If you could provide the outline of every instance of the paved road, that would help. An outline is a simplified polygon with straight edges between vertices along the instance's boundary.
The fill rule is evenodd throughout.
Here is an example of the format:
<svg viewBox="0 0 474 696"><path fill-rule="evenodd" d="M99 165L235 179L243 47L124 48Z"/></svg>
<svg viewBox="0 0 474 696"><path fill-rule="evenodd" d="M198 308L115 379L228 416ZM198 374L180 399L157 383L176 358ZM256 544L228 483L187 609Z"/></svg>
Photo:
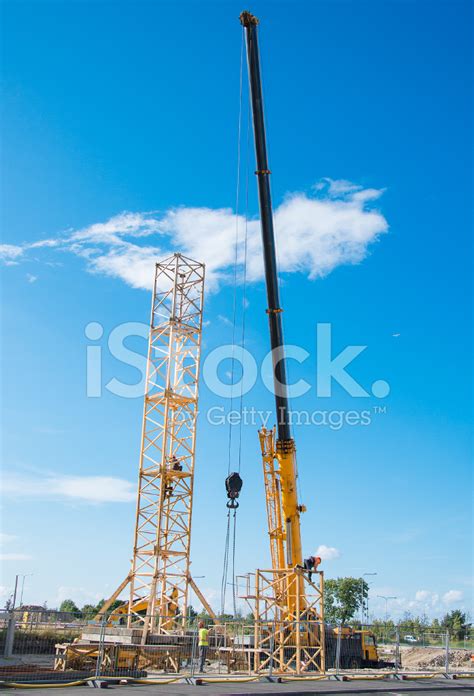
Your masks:
<svg viewBox="0 0 474 696"><path fill-rule="evenodd" d="M474 679L455 681L442 679L419 682L402 682L392 681L383 683L370 681L344 682L331 681L271 683L205 684L200 686L180 683L154 685L112 686L107 687L116 692L115 696L157 696L161 694L168 696L194 696L198 693L202 696L258 696L283 695L315 694L323 696L325 694L377 694L381 696L403 696L417 691L426 693L430 696L446 696L447 692L460 691L465 694L474 693ZM63 688L55 688L53 692L49 689L34 689L35 696L80 696L86 687L67 687ZM31 690L18 688L14 690L15 696L32 696Z"/></svg>

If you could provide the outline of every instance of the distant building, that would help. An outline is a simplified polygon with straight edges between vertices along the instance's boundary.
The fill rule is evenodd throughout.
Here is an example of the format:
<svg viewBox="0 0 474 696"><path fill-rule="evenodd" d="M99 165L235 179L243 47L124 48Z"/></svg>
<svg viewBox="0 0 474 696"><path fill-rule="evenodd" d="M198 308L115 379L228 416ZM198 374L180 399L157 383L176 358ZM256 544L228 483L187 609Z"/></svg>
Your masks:
<svg viewBox="0 0 474 696"><path fill-rule="evenodd" d="M71 612L61 612L56 610L48 609L43 606L37 605L23 605L15 609L16 620L20 624L22 628L30 628L36 625L46 623L71 623L78 620L78 616Z"/></svg>

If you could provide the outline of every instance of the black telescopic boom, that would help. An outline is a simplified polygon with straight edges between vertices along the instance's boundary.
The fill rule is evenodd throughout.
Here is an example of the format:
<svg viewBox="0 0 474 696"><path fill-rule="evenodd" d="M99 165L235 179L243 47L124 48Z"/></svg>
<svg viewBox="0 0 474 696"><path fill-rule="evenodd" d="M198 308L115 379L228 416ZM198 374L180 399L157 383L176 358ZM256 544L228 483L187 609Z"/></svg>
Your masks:
<svg viewBox="0 0 474 696"><path fill-rule="evenodd" d="M282 441L291 440L291 430L289 418L289 404L287 391L286 366L284 354L284 344L277 269L272 207L269 177L271 173L268 166L259 55L257 31L258 19L248 12L242 12L239 19L245 29L255 143L259 199L265 274L266 281L271 347L273 351L273 370L278 429L278 439Z"/></svg>

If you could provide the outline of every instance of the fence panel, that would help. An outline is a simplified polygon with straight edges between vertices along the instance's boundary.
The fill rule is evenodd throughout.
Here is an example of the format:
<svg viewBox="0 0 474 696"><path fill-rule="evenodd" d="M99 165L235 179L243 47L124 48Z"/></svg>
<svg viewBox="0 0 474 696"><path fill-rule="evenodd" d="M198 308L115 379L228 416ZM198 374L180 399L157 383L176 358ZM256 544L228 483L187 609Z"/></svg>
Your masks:
<svg viewBox="0 0 474 696"><path fill-rule="evenodd" d="M392 623L364 627L363 633L344 627L324 626L315 621L284 622L273 619L268 621L228 620L218 623L209 621L208 647L204 650L199 647L198 620L193 618L182 627L178 617L151 617L149 634L143 644L142 617L122 615L104 618L99 622L76 615L53 612L20 612L16 610L0 627L0 649L4 657L0 666L0 681L66 682L97 677L161 679L168 677L193 677L203 673L213 676L262 674L266 675L293 674L307 676L356 673L362 676L377 673L401 672L408 675L457 673L474 674L471 633L450 638L445 632L402 633ZM165 627L166 632L158 631L158 626Z"/></svg>
<svg viewBox="0 0 474 696"><path fill-rule="evenodd" d="M430 674L436 674L459 673L473 671L473 667L471 659L471 652L463 647L455 648L456 644L447 632L417 632L400 636L400 646L401 668L405 674L415 674L419 673Z"/></svg>
<svg viewBox="0 0 474 696"><path fill-rule="evenodd" d="M41 681L60 681L64 679L63 665L67 662L66 657L60 658L67 651L60 646L70 646L79 641L87 621L80 616L71 612L56 612L48 610L16 610L11 612L0 632L0 654L4 657L0 666L0 680ZM74 659L68 665L68 677L80 678L94 674L97 666L97 649L95 655L93 651L82 662L85 666L79 670L74 669Z"/></svg>

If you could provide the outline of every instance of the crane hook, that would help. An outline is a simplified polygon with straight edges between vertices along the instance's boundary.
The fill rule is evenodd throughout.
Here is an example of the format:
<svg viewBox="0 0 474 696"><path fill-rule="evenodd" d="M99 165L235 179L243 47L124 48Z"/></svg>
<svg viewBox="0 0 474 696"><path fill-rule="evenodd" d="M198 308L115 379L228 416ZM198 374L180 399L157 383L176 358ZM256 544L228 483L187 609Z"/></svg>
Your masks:
<svg viewBox="0 0 474 696"><path fill-rule="evenodd" d="M226 479L225 484L228 498L227 505L228 509L235 509L239 507L239 503L237 502L243 483L243 482L238 472L231 472Z"/></svg>

